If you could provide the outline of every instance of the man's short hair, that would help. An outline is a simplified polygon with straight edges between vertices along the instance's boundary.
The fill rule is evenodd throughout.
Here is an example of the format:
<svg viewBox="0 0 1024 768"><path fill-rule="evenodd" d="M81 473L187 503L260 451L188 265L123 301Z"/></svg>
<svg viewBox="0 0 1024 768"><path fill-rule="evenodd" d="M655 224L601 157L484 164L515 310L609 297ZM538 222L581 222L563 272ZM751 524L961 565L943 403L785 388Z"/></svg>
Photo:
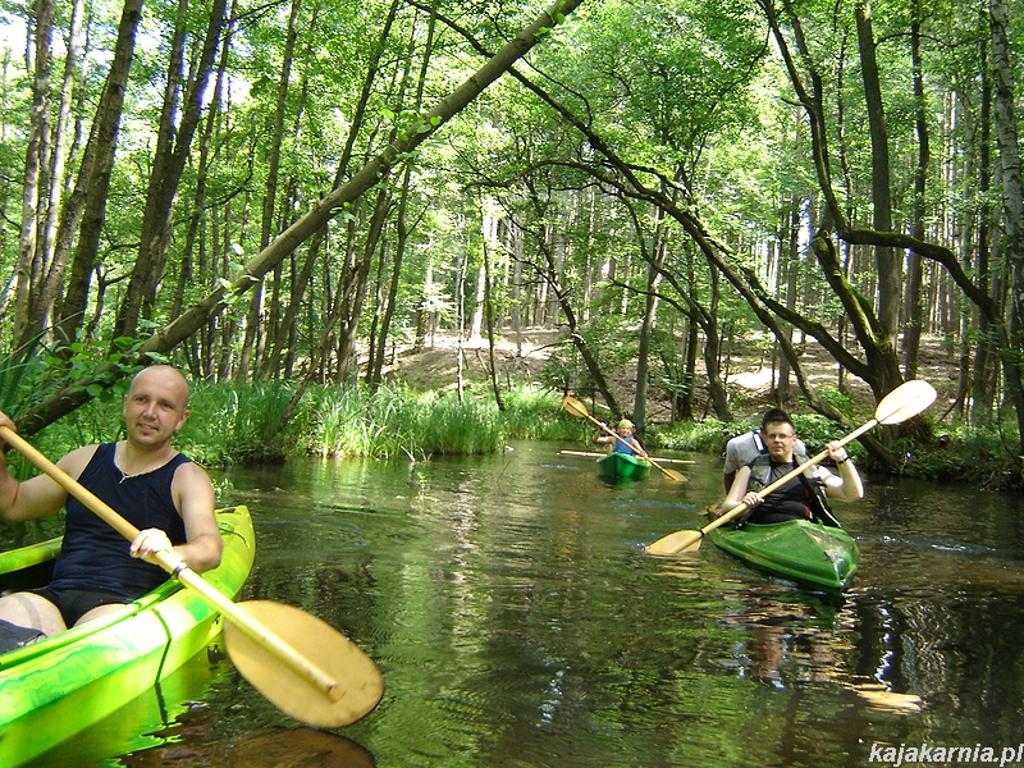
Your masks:
<svg viewBox="0 0 1024 768"><path fill-rule="evenodd" d="M796 429L788 413L784 410L780 408L771 408L766 411L763 416L761 422L761 428L763 431L769 423L788 423Z"/></svg>

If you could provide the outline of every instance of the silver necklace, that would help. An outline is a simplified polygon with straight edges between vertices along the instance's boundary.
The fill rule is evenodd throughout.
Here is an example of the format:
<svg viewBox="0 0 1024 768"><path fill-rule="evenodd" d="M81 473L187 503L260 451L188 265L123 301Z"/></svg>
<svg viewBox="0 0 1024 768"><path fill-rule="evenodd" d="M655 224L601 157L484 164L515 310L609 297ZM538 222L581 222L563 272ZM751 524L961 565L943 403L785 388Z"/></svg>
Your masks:
<svg viewBox="0 0 1024 768"><path fill-rule="evenodd" d="M124 483L125 481L147 473L148 470L130 474L125 472L118 463L117 456L115 451L114 463L115 467L121 475L121 478L118 482L119 485Z"/></svg>
<svg viewBox="0 0 1024 768"><path fill-rule="evenodd" d="M125 473L119 466L117 468L121 475L121 478L118 484L123 484L126 480L134 478L146 473L142 472L131 474Z"/></svg>

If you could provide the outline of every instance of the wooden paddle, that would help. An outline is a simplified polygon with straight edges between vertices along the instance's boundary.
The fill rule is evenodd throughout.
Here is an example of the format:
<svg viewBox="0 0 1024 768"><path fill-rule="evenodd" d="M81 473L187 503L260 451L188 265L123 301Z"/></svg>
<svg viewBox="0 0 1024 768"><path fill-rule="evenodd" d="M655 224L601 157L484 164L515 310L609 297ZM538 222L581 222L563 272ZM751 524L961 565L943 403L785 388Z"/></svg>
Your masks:
<svg viewBox="0 0 1024 768"><path fill-rule="evenodd" d="M608 455L607 453L588 451L581 451L564 449L559 451L560 454L565 455L600 458ZM665 463L696 464L696 460L687 460L672 458L658 457L657 461Z"/></svg>
<svg viewBox="0 0 1024 768"><path fill-rule="evenodd" d="M291 606L265 601L234 602L209 584L169 551L160 551L151 556L152 560L221 613L228 623L225 640L230 658L242 674L269 700L293 718L309 725L326 728L342 726L362 718L376 706L383 694L383 678L373 661L346 637L319 619ZM130 542L140 531L8 427L0 426L0 436Z"/></svg>
<svg viewBox="0 0 1024 768"><path fill-rule="evenodd" d="M845 445L879 424L895 424L900 423L922 412L935 400L936 393L930 384L922 380L911 380L899 386L882 399L877 405L874 418L838 441L839 446ZM746 504L741 503L701 529L676 531L654 542L644 549L647 554L666 555L697 550L705 534L740 516L748 508ZM826 449L756 493L761 500L809 468L818 464L828 456Z"/></svg>
<svg viewBox="0 0 1024 768"><path fill-rule="evenodd" d="M588 419L605 432L617 439L621 437L606 425L602 423L590 415L585 405L577 399L570 396L564 396L561 407L575 416ZM676 482L684 483L689 481L686 477L677 471L664 468L647 454L642 448L636 452L648 461L667 477Z"/></svg>

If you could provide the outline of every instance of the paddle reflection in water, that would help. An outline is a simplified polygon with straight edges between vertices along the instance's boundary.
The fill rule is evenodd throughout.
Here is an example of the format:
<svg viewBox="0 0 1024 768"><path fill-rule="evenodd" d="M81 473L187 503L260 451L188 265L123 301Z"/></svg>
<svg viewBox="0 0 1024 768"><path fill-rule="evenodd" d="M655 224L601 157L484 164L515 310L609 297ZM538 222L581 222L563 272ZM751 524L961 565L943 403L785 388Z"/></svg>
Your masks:
<svg viewBox="0 0 1024 768"><path fill-rule="evenodd" d="M260 546L245 598L273 599L297 605L337 627L376 660L388 682L382 702L366 719L335 733L360 744L382 768L576 767L866 766L874 743L1017 745L1024 698L1024 650L1017 639L1024 615L1019 565L1024 554L1024 507L1018 498L922 483L868 484L866 500L836 509L861 548L861 565L850 589L837 599L764 574L710 545L683 559L642 556L642 547L667 531L700 526L702 506L721 496L721 462L697 456L687 485L648 481L613 487L600 483L588 463L557 456L566 445L518 443L505 455L401 463L292 461L282 467L234 468L217 479L229 486L223 503L247 502L254 514ZM211 749L295 726L223 664L192 714L208 723L193 737L181 731L181 741Z"/></svg>

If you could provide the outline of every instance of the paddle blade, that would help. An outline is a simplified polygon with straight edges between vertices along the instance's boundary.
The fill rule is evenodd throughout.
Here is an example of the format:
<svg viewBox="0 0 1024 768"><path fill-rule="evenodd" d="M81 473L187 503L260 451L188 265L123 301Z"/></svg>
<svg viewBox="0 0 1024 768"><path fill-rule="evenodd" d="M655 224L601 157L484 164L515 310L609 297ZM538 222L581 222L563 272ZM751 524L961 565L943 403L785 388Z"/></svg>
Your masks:
<svg viewBox="0 0 1024 768"><path fill-rule="evenodd" d="M644 550L646 554L657 555L669 555L698 550L704 534L699 530L680 530L667 535L647 546Z"/></svg>
<svg viewBox="0 0 1024 768"><path fill-rule="evenodd" d="M664 468L659 466L658 468L669 478L675 482L684 483L688 482L688 478L681 473L675 470Z"/></svg>
<svg viewBox="0 0 1024 768"><path fill-rule="evenodd" d="M561 406L562 408L571 414L579 418L589 418L589 413L585 405L577 399L570 396L565 396L562 401Z"/></svg>
<svg viewBox="0 0 1024 768"><path fill-rule="evenodd" d="M917 415L929 407L936 398L936 392L930 384L923 380L911 380L899 386L883 398L878 404L875 411L875 417L880 424L897 424L907 420Z"/></svg>
<svg viewBox="0 0 1024 768"><path fill-rule="evenodd" d="M225 643L231 660L246 679L270 701L288 715L305 724L325 728L339 727L359 720L375 708L383 694L383 678L373 661L346 637L320 619L290 605L268 601L249 601L235 605L258 622L272 628L279 637L338 682L330 695L280 661L271 651L229 622L225 626Z"/></svg>

